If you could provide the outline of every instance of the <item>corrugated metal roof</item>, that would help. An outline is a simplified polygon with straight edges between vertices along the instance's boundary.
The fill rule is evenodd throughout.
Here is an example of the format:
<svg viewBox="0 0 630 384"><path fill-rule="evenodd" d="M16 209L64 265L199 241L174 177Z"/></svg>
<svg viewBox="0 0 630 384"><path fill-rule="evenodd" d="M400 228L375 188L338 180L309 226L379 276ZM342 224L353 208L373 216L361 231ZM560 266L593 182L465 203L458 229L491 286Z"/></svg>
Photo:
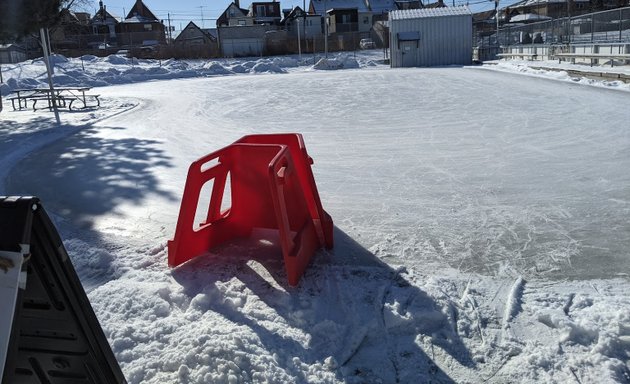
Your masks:
<svg viewBox="0 0 630 384"><path fill-rule="evenodd" d="M400 10L390 12L390 20L400 20L424 18L465 15L472 15L472 13L468 7L463 6L461 7L447 7L441 8Z"/></svg>

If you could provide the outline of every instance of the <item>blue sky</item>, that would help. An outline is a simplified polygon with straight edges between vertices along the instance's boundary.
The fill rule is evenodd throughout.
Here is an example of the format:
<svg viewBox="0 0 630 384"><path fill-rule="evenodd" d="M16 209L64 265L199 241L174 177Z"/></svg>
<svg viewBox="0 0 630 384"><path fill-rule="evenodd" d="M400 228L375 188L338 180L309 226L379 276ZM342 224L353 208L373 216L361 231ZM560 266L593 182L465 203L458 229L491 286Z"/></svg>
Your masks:
<svg viewBox="0 0 630 384"><path fill-rule="evenodd" d="M210 28L215 27L215 21L232 1L230 0L143 0L145 4L149 7L158 18L167 20L170 13L171 25L175 26L176 30L180 30L187 25L189 21L193 21L201 27ZM104 0L104 3L110 13L123 17L128 12L135 2L135 0ZM494 0L468 0L468 4L473 12L494 9ZM281 8L292 8L295 6L303 6L303 0L280 0ZM92 14L99 8L98 0L91 0L83 10ZM252 0L241 0L241 7L246 8L251 4ZM517 0L503 0L500 4L501 8ZM466 4L467 0L454 0L456 5ZM453 4L453 0L444 0L446 4L450 6ZM310 1L306 0L307 8ZM433 2L438 0L431 0L428 2Z"/></svg>

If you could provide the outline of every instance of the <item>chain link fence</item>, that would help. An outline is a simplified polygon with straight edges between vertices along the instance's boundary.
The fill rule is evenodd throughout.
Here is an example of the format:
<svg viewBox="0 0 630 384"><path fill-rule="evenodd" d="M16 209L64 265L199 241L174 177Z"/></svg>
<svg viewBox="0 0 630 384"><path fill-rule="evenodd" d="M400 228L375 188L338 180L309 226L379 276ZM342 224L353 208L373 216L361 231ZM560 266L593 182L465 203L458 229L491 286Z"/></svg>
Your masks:
<svg viewBox="0 0 630 384"><path fill-rule="evenodd" d="M495 58L501 47L527 44L550 45L569 45L615 43L630 43L630 7L587 14L569 18L563 18L523 25L505 25L499 29L498 40L496 31L492 33L475 31L476 52L479 60L487 60Z"/></svg>

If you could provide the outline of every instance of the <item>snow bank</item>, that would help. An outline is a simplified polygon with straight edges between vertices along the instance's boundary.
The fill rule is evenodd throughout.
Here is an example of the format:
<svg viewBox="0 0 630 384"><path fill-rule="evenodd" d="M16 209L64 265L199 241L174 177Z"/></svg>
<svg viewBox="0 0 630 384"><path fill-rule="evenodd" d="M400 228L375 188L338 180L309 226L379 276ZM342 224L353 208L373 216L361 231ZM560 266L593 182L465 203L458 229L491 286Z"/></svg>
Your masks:
<svg viewBox="0 0 630 384"><path fill-rule="evenodd" d="M607 80L597 78L600 73L623 73L630 76L630 69L625 66L619 66L614 68L603 66L593 67L582 65L578 65L567 63L558 63L555 61L528 62L516 60L503 60L489 64L485 64L483 67L488 69L501 71L518 73L533 76L546 78L600 87L630 91L630 83L625 83L620 80ZM585 74L592 72L595 76L581 75L570 75L566 70L577 71L581 71Z"/></svg>
<svg viewBox="0 0 630 384"><path fill-rule="evenodd" d="M335 70L344 69L359 68L359 63L355 59L348 56L343 56L339 58L323 58L318 61L313 67L313 69L322 70Z"/></svg>
<svg viewBox="0 0 630 384"><path fill-rule="evenodd" d="M185 78L255 73L275 73L280 74L308 68L307 60L300 61L295 57L291 56L243 60L238 61L225 59L209 60L140 60L116 54L101 58L91 55L85 55L79 58L69 58L57 54L50 56L54 67L53 81L58 86L105 86L152 80L164 80L178 78ZM4 84L0 84L1 95L7 95L14 89L47 86L47 78L43 58L16 64L2 66ZM331 58L338 69L374 65L370 57L364 58L364 65L344 54L339 54L339 60Z"/></svg>

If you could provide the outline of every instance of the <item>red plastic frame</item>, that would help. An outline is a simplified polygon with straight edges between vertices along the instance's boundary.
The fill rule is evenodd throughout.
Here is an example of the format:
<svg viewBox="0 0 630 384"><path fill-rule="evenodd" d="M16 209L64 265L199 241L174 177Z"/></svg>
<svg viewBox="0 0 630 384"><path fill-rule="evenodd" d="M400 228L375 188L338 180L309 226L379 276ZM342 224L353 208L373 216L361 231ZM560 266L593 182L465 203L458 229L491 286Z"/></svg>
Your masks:
<svg viewBox="0 0 630 384"><path fill-rule="evenodd" d="M168 261L170 266L176 266L209 251L215 246L235 238L248 236L254 228L278 229L289 285L296 285L316 250L322 247L333 248L333 223L331 217L323 210L311 168L312 160L308 155L301 134L274 134L245 136L233 144L193 162L189 169L174 239L168 242ZM194 221L202 188L209 180L214 180L206 220L196 229ZM230 174L231 206L228 210L220 212L228 174Z"/></svg>

